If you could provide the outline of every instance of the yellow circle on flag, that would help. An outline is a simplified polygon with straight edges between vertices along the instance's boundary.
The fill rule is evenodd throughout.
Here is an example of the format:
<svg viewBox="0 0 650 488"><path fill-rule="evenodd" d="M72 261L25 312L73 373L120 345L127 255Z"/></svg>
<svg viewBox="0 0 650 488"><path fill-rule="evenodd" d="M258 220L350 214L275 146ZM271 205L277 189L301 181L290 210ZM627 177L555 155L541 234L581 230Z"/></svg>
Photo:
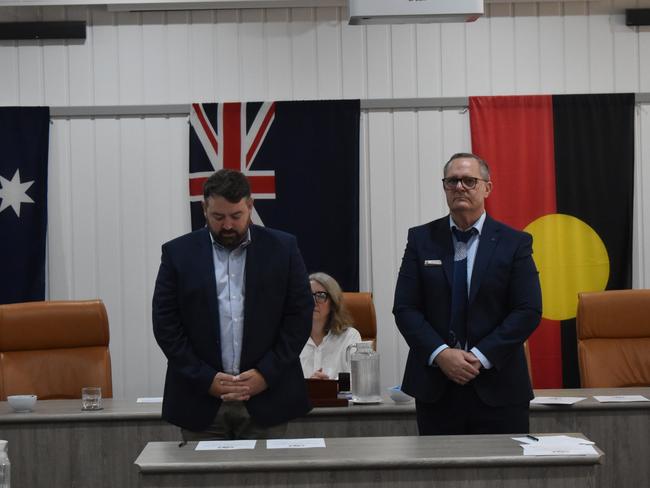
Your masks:
<svg viewBox="0 0 650 488"><path fill-rule="evenodd" d="M533 235L533 257L540 274L543 304L543 317L552 320L567 320L575 317L577 309L577 293L584 291L603 291L608 283L610 265L606 247L596 232L588 225L576 217L563 214L550 214L539 218L528 225L524 230Z"/></svg>

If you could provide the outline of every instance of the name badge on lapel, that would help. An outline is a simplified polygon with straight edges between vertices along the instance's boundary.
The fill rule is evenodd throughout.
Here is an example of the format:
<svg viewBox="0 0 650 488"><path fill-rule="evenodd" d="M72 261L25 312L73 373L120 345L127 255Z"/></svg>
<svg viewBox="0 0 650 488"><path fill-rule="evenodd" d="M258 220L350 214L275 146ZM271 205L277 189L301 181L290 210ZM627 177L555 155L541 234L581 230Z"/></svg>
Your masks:
<svg viewBox="0 0 650 488"><path fill-rule="evenodd" d="M424 260L424 265L425 267L434 266L440 266L442 265L442 261L440 260L434 259L432 260Z"/></svg>

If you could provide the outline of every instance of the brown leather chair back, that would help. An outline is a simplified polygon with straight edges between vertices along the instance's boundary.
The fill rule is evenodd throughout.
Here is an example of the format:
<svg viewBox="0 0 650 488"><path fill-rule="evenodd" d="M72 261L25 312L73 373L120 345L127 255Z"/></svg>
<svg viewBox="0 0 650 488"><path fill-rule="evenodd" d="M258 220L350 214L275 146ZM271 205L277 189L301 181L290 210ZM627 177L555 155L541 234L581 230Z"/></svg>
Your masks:
<svg viewBox="0 0 650 488"><path fill-rule="evenodd" d="M617 290L600 292L580 293L578 297L577 327L579 367L582 387L617 387L650 386L650 290Z"/></svg>
<svg viewBox="0 0 650 488"><path fill-rule="evenodd" d="M109 331L107 315L104 305L100 300L86 301L50 301L0 305L0 399L5 400L7 395L24 394L35 394L41 399L80 398L82 386L101 386L103 397L112 397L112 381L109 348Z"/></svg>
<svg viewBox="0 0 650 488"><path fill-rule="evenodd" d="M343 301L354 322L354 326L360 333L362 340L367 341L373 340L373 346L376 350L376 341L377 333L376 316L374 304L371 293L367 292L343 292Z"/></svg>

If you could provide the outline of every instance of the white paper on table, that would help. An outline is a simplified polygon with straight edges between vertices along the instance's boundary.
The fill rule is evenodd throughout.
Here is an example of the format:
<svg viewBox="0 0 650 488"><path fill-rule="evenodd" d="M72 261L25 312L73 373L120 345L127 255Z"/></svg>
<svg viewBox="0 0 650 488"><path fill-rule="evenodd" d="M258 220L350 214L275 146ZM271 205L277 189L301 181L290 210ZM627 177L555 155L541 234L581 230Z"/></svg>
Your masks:
<svg viewBox="0 0 650 488"><path fill-rule="evenodd" d="M270 439L266 441L267 445L266 444L267 449L275 449L298 448L326 448L324 438L305 438L303 439Z"/></svg>
<svg viewBox="0 0 650 488"><path fill-rule="evenodd" d="M594 445L594 442L583 438L564 435L536 435L536 440L530 437L513 437L512 439L521 443L533 445L584 445Z"/></svg>
<svg viewBox="0 0 650 488"><path fill-rule="evenodd" d="M536 444L525 444L523 447L523 456L569 456L574 455L578 456L591 455L597 455L598 453L593 446L589 445L575 444L576 445L565 444L540 446Z"/></svg>
<svg viewBox="0 0 650 488"><path fill-rule="evenodd" d="M162 397L141 397L137 398L136 403L162 403L163 399Z"/></svg>
<svg viewBox="0 0 650 488"><path fill-rule="evenodd" d="M517 437L512 439L518 442L522 442L523 454L526 456L552 456L581 455L589 455L598 454L593 446L594 442L582 438L563 435L556 435L552 436L537 436L538 441L528 437Z"/></svg>
<svg viewBox="0 0 650 488"><path fill-rule="evenodd" d="M600 402L646 402L650 401L649 399L641 395L616 395L612 396L594 396L593 398Z"/></svg>
<svg viewBox="0 0 650 488"><path fill-rule="evenodd" d="M227 441L202 441L198 442L195 450L226 450L249 449L254 449L256 444L256 440L229 440Z"/></svg>
<svg viewBox="0 0 650 488"><path fill-rule="evenodd" d="M536 397L530 401L530 404L556 405L571 405L586 399L586 397L549 397L545 396L543 397Z"/></svg>

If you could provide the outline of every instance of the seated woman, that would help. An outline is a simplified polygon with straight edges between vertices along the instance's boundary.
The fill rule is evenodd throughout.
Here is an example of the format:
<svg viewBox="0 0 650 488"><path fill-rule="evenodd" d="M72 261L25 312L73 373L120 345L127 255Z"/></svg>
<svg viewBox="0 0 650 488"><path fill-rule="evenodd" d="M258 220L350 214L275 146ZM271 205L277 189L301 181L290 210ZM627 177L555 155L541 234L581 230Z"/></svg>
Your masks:
<svg viewBox="0 0 650 488"><path fill-rule="evenodd" d="M349 345L362 341L358 331L351 326L351 318L343 303L343 296L341 288L334 278L324 273L319 272L310 275L310 282L315 304L313 315L311 335L299 356L305 378L328 379L336 379L339 372L350 372L350 364L346 357L346 350Z"/></svg>

